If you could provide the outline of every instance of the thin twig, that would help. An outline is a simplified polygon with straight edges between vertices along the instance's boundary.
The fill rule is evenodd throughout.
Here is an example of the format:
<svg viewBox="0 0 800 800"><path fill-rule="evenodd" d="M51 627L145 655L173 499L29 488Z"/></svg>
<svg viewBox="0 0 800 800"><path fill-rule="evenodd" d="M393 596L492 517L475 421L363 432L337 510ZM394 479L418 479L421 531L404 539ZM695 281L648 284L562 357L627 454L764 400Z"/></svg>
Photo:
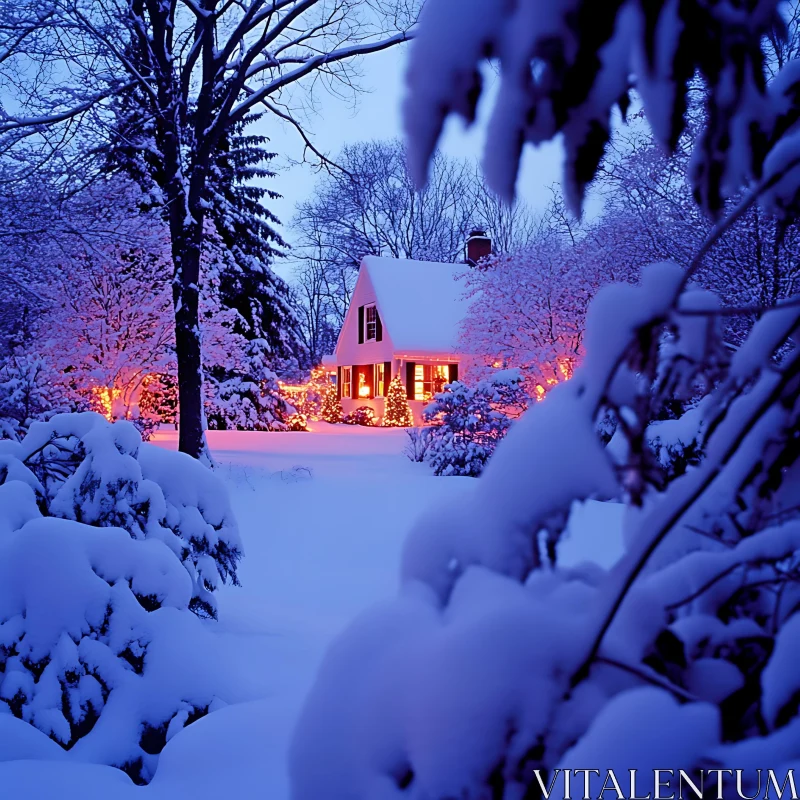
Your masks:
<svg viewBox="0 0 800 800"><path fill-rule="evenodd" d="M608 665L629 673L647 682L664 689L674 695L677 699L687 702L698 702L699 698L682 688L663 678L653 671L645 670L639 667L602 656L597 658L597 662Z"/></svg>

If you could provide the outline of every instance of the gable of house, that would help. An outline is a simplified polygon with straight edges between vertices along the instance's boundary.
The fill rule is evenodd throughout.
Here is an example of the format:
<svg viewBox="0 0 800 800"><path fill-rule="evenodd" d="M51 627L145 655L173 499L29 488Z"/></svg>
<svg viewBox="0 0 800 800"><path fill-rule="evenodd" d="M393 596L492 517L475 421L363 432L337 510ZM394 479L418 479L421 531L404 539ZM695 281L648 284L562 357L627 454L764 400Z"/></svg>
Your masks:
<svg viewBox="0 0 800 800"><path fill-rule="evenodd" d="M390 333L396 353L454 353L457 349L461 323L467 314L469 301L463 297L465 286L462 279L469 267L465 265L370 257L363 259L362 268L366 270L377 297L377 303L385 328Z"/></svg>
<svg viewBox="0 0 800 800"><path fill-rule="evenodd" d="M336 354L338 363L349 363L353 360L383 356L387 359L405 354L440 354L457 352L460 325L468 310L469 301L463 297L465 287L462 278L468 267L462 264L449 264L368 256L363 259L354 293L337 343ZM368 315L376 312L380 335L377 340L370 338L374 331L367 331Z"/></svg>

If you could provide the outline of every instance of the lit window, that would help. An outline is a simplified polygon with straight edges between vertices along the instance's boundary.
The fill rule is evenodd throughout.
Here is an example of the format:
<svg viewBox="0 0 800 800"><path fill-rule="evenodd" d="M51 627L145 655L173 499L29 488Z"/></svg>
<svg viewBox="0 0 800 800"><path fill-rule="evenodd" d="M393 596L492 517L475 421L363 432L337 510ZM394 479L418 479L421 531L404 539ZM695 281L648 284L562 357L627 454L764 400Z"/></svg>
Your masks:
<svg viewBox="0 0 800 800"><path fill-rule="evenodd" d="M366 341L376 340L377 336L377 310L375 305L366 306Z"/></svg>
<svg viewBox="0 0 800 800"><path fill-rule="evenodd" d="M385 365L383 363L375 365L375 376L374 385L376 388L375 396L381 397L385 397Z"/></svg>
<svg viewBox="0 0 800 800"><path fill-rule="evenodd" d="M357 373L358 377L358 398L368 398L372 396L370 387L366 379L366 375L361 367Z"/></svg>
<svg viewBox="0 0 800 800"><path fill-rule="evenodd" d="M414 399L426 401L431 399L437 393L442 391L445 384L449 383L449 365L416 364L415 367Z"/></svg>
<svg viewBox="0 0 800 800"><path fill-rule="evenodd" d="M351 367L342 367L342 397L350 397L351 393Z"/></svg>

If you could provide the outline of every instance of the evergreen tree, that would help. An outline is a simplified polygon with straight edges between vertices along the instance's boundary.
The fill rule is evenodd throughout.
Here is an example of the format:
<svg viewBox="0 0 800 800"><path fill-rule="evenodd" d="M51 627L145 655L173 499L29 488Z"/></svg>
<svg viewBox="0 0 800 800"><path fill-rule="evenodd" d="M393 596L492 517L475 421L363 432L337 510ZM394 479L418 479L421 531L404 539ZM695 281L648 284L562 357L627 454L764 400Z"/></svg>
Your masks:
<svg viewBox="0 0 800 800"><path fill-rule="evenodd" d="M159 422L165 424L174 424L177 428L178 414L177 384L174 375L167 372L152 375L145 381L139 401L139 411L142 417L155 419Z"/></svg>
<svg viewBox="0 0 800 800"><path fill-rule="evenodd" d="M425 420L433 424L425 457L436 475L455 475L475 477L479 476L498 444L508 432L514 418L520 415L528 403L519 369L501 370L471 387L458 381L448 384L442 392L436 394L434 400L423 412Z"/></svg>
<svg viewBox="0 0 800 800"><path fill-rule="evenodd" d="M229 133L219 149L216 163L209 182L209 220L213 224L216 243L223 257L219 274L220 299L223 305L236 311L240 319L238 332L250 340L263 339L273 367L277 372L294 372L307 360L305 348L296 333L299 323L292 308L290 287L268 267L276 257L280 257L285 243L274 228L280 221L266 208L265 201L278 199L280 195L264 186L263 182L274 177L274 172L267 167L276 154L268 150L266 137L243 133L244 129L257 120L258 116L254 115L246 118Z"/></svg>
<svg viewBox="0 0 800 800"><path fill-rule="evenodd" d="M399 374L394 377L390 383L386 399L385 411L383 421L383 426L388 427L411 427L413 424L413 417L409 403L406 395L406 391Z"/></svg>
<svg viewBox="0 0 800 800"><path fill-rule="evenodd" d="M321 411L321 418L325 421L334 424L342 421L342 407L337 390L333 383L329 381L326 387L323 399Z"/></svg>

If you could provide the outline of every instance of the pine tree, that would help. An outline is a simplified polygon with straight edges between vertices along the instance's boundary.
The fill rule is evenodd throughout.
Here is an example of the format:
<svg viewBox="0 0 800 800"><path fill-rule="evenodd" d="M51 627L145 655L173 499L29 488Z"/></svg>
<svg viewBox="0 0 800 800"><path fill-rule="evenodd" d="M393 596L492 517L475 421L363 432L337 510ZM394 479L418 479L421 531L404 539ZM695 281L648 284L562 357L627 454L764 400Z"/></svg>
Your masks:
<svg viewBox="0 0 800 800"><path fill-rule="evenodd" d="M241 321L237 331L250 340L263 339L270 356L270 366L278 372L296 371L299 362L307 362L307 353L298 335L299 324L291 305L291 293L289 287L269 266L286 245L274 227L280 222L264 205L266 201L278 199L280 195L262 185L276 174L266 166L277 155L266 148L267 137L245 134L244 129L259 118L256 114L243 119L222 141L209 182L209 219L213 224L223 258L220 263L219 290L222 304L237 311Z"/></svg>
<svg viewBox="0 0 800 800"><path fill-rule="evenodd" d="M321 412L321 416L324 421L335 424L342 421L342 408L338 393L336 388L332 382L328 382L323 399Z"/></svg>
<svg viewBox="0 0 800 800"><path fill-rule="evenodd" d="M388 427L409 427L413 426L413 417L409 403L406 395L406 391L399 374L394 377L390 383L386 401L385 413L383 420L383 426Z"/></svg>
<svg viewBox="0 0 800 800"><path fill-rule="evenodd" d="M447 385L443 391L436 394L433 401L423 412L424 419L433 424L424 459L432 466L435 475L455 475L475 477L480 475L499 442L506 436L514 419L518 417L527 406L527 399L519 369L500 370L491 377L472 386L456 381Z"/></svg>

